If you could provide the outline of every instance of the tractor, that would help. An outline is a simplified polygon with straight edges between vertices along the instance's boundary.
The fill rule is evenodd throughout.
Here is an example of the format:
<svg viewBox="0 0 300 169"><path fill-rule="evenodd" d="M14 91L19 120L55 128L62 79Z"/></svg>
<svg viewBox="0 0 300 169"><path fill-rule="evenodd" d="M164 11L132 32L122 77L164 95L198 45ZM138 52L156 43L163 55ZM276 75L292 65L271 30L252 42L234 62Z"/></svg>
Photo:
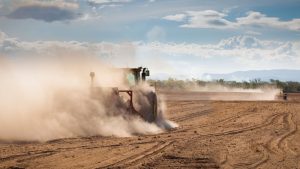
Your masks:
<svg viewBox="0 0 300 169"><path fill-rule="evenodd" d="M110 115L121 114L125 115L129 114L138 116L148 122L154 122L157 117L158 105L157 96L154 90L145 89L142 87L146 80L146 76L150 76L150 72L147 68L139 67L137 68L118 68L118 71L121 71L123 75L123 78L128 87L128 88L124 89L120 89L117 87L110 87L106 88L98 86L95 86L94 80L96 76L96 72L90 72L91 83L90 90L90 98L101 101L104 105Z"/></svg>

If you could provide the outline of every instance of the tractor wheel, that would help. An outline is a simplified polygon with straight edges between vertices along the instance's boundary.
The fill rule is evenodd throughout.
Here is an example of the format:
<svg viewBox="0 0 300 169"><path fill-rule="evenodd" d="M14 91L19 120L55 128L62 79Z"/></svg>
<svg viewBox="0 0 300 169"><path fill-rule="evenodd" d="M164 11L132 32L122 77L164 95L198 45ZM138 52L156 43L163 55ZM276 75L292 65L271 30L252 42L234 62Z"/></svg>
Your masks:
<svg viewBox="0 0 300 169"><path fill-rule="evenodd" d="M136 110L141 116L144 120L149 122L153 122L157 119L158 103L157 96L155 92L150 91L144 92L146 91L135 91L133 95L134 101L134 106Z"/></svg>

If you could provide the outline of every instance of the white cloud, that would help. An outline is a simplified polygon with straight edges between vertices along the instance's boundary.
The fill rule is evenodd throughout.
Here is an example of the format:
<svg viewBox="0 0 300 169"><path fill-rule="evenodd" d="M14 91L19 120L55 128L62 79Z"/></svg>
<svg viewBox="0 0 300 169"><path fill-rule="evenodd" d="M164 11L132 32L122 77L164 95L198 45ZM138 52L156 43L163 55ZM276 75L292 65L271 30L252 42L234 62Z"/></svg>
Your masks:
<svg viewBox="0 0 300 169"><path fill-rule="evenodd" d="M1 44L6 38L8 36L3 32L0 31L0 40Z"/></svg>
<svg viewBox="0 0 300 169"><path fill-rule="evenodd" d="M89 6L93 6L91 7L93 8L98 10L94 10L95 11L99 10L100 8L100 10L106 8L112 8L121 7L125 5L127 3L129 3L133 1L134 0L88 0L87 2Z"/></svg>
<svg viewBox="0 0 300 169"><path fill-rule="evenodd" d="M4 3L7 8L14 9L25 6L39 6L50 7L48 6L56 7L64 9L78 9L79 6L77 2L76 4L76 1L57 0L46 1L36 0L9 0L11 1L7 1ZM2 6L4 7L3 3Z"/></svg>
<svg viewBox="0 0 300 169"><path fill-rule="evenodd" d="M93 43L73 41L36 41L30 42L26 41L22 41L16 38L7 37L4 33L0 31L0 57L4 56L27 57L38 57L36 58L50 57L59 58L67 55L70 56L77 56L79 55L88 57L93 56L99 57L105 62L119 66L130 66L136 62L134 62L135 50L136 46L132 43L108 43L110 42Z"/></svg>
<svg viewBox="0 0 300 169"><path fill-rule="evenodd" d="M4 5L0 15L4 16L11 19L31 19L40 20L48 22L59 21L71 20L76 19L81 17L81 15L77 11L79 8L79 4L74 1L54 0L50 1L30 0L12 0L6 2L5 7Z"/></svg>
<svg viewBox="0 0 300 169"><path fill-rule="evenodd" d="M243 68L253 69L282 68L295 68L297 69L300 65L300 42L288 42L270 41L260 40L254 37L248 36L239 36L226 39L222 40L217 44L203 45L191 43L162 43L158 42L144 43L139 45L140 48L145 48L150 49L155 51L161 55L167 56L171 56L175 58L181 57L186 58L193 57L197 57L201 59L208 60L214 60L212 65L208 65L210 66L221 64L227 65L230 64L237 66L236 69ZM223 58L223 61L219 60ZM191 65L193 64L191 61Z"/></svg>
<svg viewBox="0 0 300 169"><path fill-rule="evenodd" d="M100 6L99 5L98 9L103 9L108 7L111 8L121 7L124 5L120 4L105 4Z"/></svg>
<svg viewBox="0 0 300 169"><path fill-rule="evenodd" d="M266 15L259 12L252 11L248 12L246 16L237 18L235 21L230 21L225 18L228 14L212 10L206 10L202 11L188 11L182 14L169 15L162 18L164 19L183 23L179 27L194 28L204 28L225 29L229 28L256 27L268 27L296 31L300 31L300 19L298 18L286 21L283 21L276 17L270 17ZM179 17L188 18L185 20Z"/></svg>
<svg viewBox="0 0 300 169"><path fill-rule="evenodd" d="M281 21L279 18L275 17L269 17L264 14L263 14L259 12L251 11L247 13L247 16L238 18L236 19L237 21L237 25L242 26L253 26L268 27L284 29L292 30L296 31L300 31L300 19L294 19L287 21Z"/></svg>
<svg viewBox="0 0 300 169"><path fill-rule="evenodd" d="M154 26L151 30L147 32L146 36L149 41L157 41L164 40L165 36L166 36L166 32L165 31L162 27L158 26Z"/></svg>
<svg viewBox="0 0 300 169"><path fill-rule="evenodd" d="M234 24L231 22L223 18L227 15L213 10L206 10L204 11L190 11L186 12L188 16L188 23L181 25L181 27L192 28L210 28L212 27L221 29L226 28L233 28Z"/></svg>
<svg viewBox="0 0 300 169"><path fill-rule="evenodd" d="M261 35L261 33L260 32L252 31L251 30L249 31L244 32L249 35Z"/></svg>
<svg viewBox="0 0 300 169"><path fill-rule="evenodd" d="M186 18L186 14L177 14L173 15L169 15L162 18L163 19L173 21L177 21L178 22L182 21Z"/></svg>
<svg viewBox="0 0 300 169"><path fill-rule="evenodd" d="M234 6L228 7L223 9L222 11L223 13L227 13L227 14L231 12L233 10L239 7L240 6L236 5Z"/></svg>
<svg viewBox="0 0 300 169"><path fill-rule="evenodd" d="M131 0L88 0L89 3L94 4L100 5L104 4L117 3L127 3L133 1Z"/></svg>
<svg viewBox="0 0 300 169"><path fill-rule="evenodd" d="M229 49L246 48L260 48L260 49L264 47L265 48L270 45L264 45L263 42L256 38L251 36L234 36L236 37L227 38L229 39L224 39L219 42L218 46L223 49Z"/></svg>
<svg viewBox="0 0 300 169"><path fill-rule="evenodd" d="M252 59L256 61L267 60L281 61L288 60L300 60L300 42L288 42L272 41L260 40L251 36L237 36L222 40L216 44L210 44L204 45L192 43L163 43L159 42L139 43L136 42L123 44L103 42L99 43L92 43L72 41L63 42L61 41L39 41L31 42L21 41L15 38L6 37L5 33L1 32L0 35L0 49L1 53L5 53L28 52L38 54L43 53L51 56L51 51L66 51L85 52L97 54L107 57L117 57L119 51L126 51L126 49L141 48L146 48L150 50L158 52L158 53L173 56L195 56L201 58L211 58L226 57L231 58L233 57L241 59ZM154 27L150 32L149 30L148 38L153 40L161 38L163 35L163 31L158 27ZM133 51L130 53L134 54Z"/></svg>
<svg viewBox="0 0 300 169"><path fill-rule="evenodd" d="M15 38L11 38L0 31L0 57L7 56L16 56L21 57L26 56L49 57L58 57L65 54L71 55L97 56L107 62L119 66L138 66L142 65L157 70L153 72L161 73L184 74L189 72L196 75L206 72L225 72L249 69L274 69L283 68L298 69L300 66L300 42L286 42L261 40L251 36L237 36L222 40L218 43L214 44L178 43L147 42L116 43L100 42L102 43L94 43L71 41L36 41L32 42L22 41ZM185 64L183 71L177 68Z"/></svg>

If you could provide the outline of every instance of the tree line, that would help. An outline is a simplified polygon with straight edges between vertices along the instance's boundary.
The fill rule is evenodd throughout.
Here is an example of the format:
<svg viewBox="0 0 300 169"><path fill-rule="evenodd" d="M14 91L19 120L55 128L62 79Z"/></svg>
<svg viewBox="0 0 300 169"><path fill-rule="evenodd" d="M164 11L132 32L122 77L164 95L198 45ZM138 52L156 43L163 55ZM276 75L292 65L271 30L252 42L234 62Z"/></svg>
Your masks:
<svg viewBox="0 0 300 169"><path fill-rule="evenodd" d="M203 87L213 85L218 85L230 88L254 89L271 87L280 89L284 92L300 92L300 82L290 81L283 81L272 79L268 81L263 81L259 79L255 79L248 81L240 81L242 82L234 81L227 81L223 79L221 79L210 81L205 81L197 79L185 80L179 80L174 78L170 78L166 80L148 80L149 83L156 86L156 88L160 89L181 90L190 89L194 87Z"/></svg>

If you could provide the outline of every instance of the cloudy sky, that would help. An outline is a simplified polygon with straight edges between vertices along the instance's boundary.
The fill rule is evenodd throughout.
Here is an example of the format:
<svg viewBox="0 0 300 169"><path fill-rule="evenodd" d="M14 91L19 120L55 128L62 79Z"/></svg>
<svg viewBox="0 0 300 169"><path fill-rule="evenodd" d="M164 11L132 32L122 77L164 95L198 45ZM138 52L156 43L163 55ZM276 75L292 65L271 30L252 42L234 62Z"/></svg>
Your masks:
<svg viewBox="0 0 300 169"><path fill-rule="evenodd" d="M27 55L36 55L49 58L60 53L56 51L72 51L84 54L88 53L103 59L107 63L120 67L133 66L146 66L150 68L156 78L171 76L180 78L201 78L203 73L226 73L243 70L278 69L300 69L300 0L228 0L224 1L208 0L0 0L0 57L23 57Z"/></svg>

